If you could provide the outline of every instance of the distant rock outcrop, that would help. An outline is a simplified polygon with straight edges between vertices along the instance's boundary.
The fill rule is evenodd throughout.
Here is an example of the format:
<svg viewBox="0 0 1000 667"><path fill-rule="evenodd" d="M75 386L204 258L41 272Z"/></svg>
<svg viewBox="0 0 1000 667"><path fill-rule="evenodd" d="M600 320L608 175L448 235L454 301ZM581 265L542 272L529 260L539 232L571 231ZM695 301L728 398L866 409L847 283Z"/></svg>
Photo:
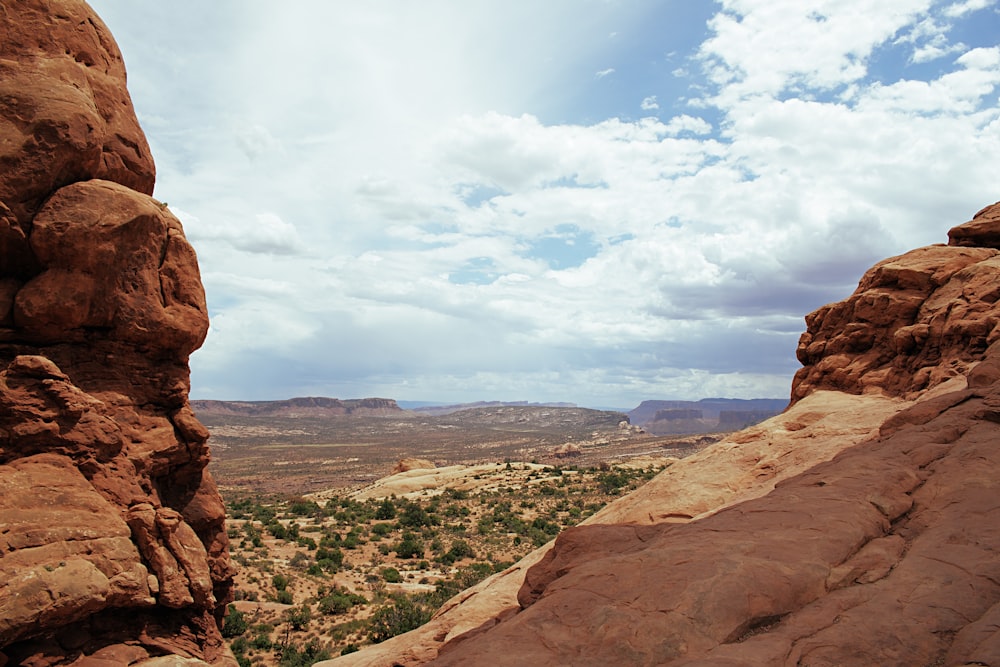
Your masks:
<svg viewBox="0 0 1000 667"><path fill-rule="evenodd" d="M582 448L577 443L565 443L558 446L552 450L552 455L558 459L573 458L582 455Z"/></svg>
<svg viewBox="0 0 1000 667"><path fill-rule="evenodd" d="M516 565L452 599L425 627L332 663L359 665L567 665L987 665L1000 664L1000 479L1000 275L1000 204L950 232L951 245L925 248L882 262L866 274L854 296L809 314L798 352L804 364L793 385L793 403L784 413L677 461L644 487L614 503Z"/></svg>
<svg viewBox="0 0 1000 667"><path fill-rule="evenodd" d="M395 474L407 472L414 470L432 470L436 468L435 463L430 460L410 457L400 460L394 468L391 474Z"/></svg>
<svg viewBox="0 0 1000 667"><path fill-rule="evenodd" d="M196 257L175 217L151 196L155 169L126 90L123 60L108 30L83 1L20 0L0 7L0 664L138 664L161 655L214 664L236 664L221 638L218 622L231 595L232 578L221 498L208 471L207 433L188 406L188 355L202 343L209 323Z"/></svg>

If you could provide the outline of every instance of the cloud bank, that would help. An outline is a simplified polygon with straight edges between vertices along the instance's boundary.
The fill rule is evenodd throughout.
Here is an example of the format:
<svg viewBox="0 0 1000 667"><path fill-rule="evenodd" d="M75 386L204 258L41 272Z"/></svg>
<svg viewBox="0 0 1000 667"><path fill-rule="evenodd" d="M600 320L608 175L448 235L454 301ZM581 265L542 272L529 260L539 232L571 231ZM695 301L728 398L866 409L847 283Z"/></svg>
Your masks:
<svg viewBox="0 0 1000 667"><path fill-rule="evenodd" d="M865 1L723 0L702 15L675 2L423 3L117 3L93 2L124 48L132 95L158 163L157 197L170 202L198 251L213 321L208 341L191 359L194 397L264 399L310 394L443 400L555 400L628 408L647 398L784 396L797 365L793 354L805 313L852 292L863 270L883 257L945 239L946 230L997 198L1000 167L1000 19L996 2L907 0L880 5Z"/></svg>

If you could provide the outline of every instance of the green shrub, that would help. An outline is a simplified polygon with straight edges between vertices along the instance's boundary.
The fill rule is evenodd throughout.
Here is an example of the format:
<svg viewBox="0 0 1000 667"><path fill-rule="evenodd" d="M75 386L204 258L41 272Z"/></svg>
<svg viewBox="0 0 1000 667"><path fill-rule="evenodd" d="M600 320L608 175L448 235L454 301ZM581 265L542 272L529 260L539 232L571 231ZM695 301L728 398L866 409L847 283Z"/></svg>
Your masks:
<svg viewBox="0 0 1000 667"><path fill-rule="evenodd" d="M309 667L317 662L331 659L332 655L329 650L324 647L320 646L316 640L310 640L301 650L292 645L285 647L281 654L279 665L281 667Z"/></svg>
<svg viewBox="0 0 1000 667"><path fill-rule="evenodd" d="M450 565L464 558L475 558L475 553L469 544L463 540L454 540L450 548L441 558L442 562Z"/></svg>
<svg viewBox="0 0 1000 667"><path fill-rule="evenodd" d="M381 577L388 583L399 583L402 581L402 577L399 571L395 568L391 567L381 569Z"/></svg>
<svg viewBox="0 0 1000 667"><path fill-rule="evenodd" d="M266 524L266 528L276 539L285 540L289 537L288 532L284 525L276 521Z"/></svg>
<svg viewBox="0 0 1000 667"><path fill-rule="evenodd" d="M395 505L390 499L386 498L381 503L375 513L374 518L380 520L390 520L395 518L397 513Z"/></svg>
<svg viewBox="0 0 1000 667"><path fill-rule="evenodd" d="M410 631L426 623L431 618L431 611L403 596L395 597L393 604L383 607L376 611L371 618L369 626L369 639L374 643L379 643L397 635Z"/></svg>
<svg viewBox="0 0 1000 667"><path fill-rule="evenodd" d="M323 597L319 600L318 605L320 612L327 615L332 614L341 614L345 613L351 609L353 604L348 596L341 594L334 594Z"/></svg>
<svg viewBox="0 0 1000 667"><path fill-rule="evenodd" d="M384 537L391 533L394 529L393 525L389 523L377 523L371 526L371 532L375 535L379 537Z"/></svg>
<svg viewBox="0 0 1000 667"><path fill-rule="evenodd" d="M621 488L627 486L629 482L629 475L625 472L620 472L612 471L610 472L604 472L598 475L597 479L601 492L608 494L617 494Z"/></svg>
<svg viewBox="0 0 1000 667"><path fill-rule="evenodd" d="M320 547L315 554L317 564L327 571L334 572L338 570L343 565L344 554L339 548L335 547L331 549L324 547Z"/></svg>
<svg viewBox="0 0 1000 667"><path fill-rule="evenodd" d="M403 512L399 520L399 524L406 527L417 528L424 526L431 526L435 523L431 516L418 504L410 502L404 507Z"/></svg>
<svg viewBox="0 0 1000 667"><path fill-rule="evenodd" d="M396 545L395 549L396 553L399 558L407 559L423 557L424 549L424 544L412 533L407 531L403 533L402 540Z"/></svg>
<svg viewBox="0 0 1000 667"><path fill-rule="evenodd" d="M245 618L244 614L236 609L235 605L230 604L226 615L224 618L221 632L223 637L230 638L237 637L244 634L248 628L248 623Z"/></svg>
<svg viewBox="0 0 1000 667"><path fill-rule="evenodd" d="M319 505L313 501L300 500L295 502L290 506L289 511L292 514L299 516L320 516L323 512Z"/></svg>
<svg viewBox="0 0 1000 667"><path fill-rule="evenodd" d="M294 629L300 631L306 629L311 619L311 611L309 605L303 604L302 606L291 609L286 612L286 619Z"/></svg>

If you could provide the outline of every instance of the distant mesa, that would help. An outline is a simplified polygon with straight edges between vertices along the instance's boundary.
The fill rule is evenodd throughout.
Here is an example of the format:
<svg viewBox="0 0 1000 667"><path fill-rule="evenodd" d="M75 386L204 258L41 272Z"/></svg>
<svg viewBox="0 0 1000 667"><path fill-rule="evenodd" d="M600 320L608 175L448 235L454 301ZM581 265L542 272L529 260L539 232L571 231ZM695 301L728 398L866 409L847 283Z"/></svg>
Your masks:
<svg viewBox="0 0 1000 667"><path fill-rule="evenodd" d="M496 401L480 401L476 402L443 405L423 405L412 408L412 411L422 414L437 416L445 415L460 411L480 408L503 407L541 407L564 408L575 408L577 404L564 402L549 402L543 403L523 401L512 401L508 402Z"/></svg>
<svg viewBox="0 0 1000 667"><path fill-rule="evenodd" d="M739 430L761 422L782 412L788 404L787 399L742 399L709 398L698 401L666 400L645 400L636 408L628 413L632 424L654 435L681 435Z"/></svg>
<svg viewBox="0 0 1000 667"><path fill-rule="evenodd" d="M283 400L269 401L239 401L197 400L191 401L192 409L200 416L266 416L297 417L374 416L390 415L404 412L394 400L382 398L343 399L319 397L300 397Z"/></svg>

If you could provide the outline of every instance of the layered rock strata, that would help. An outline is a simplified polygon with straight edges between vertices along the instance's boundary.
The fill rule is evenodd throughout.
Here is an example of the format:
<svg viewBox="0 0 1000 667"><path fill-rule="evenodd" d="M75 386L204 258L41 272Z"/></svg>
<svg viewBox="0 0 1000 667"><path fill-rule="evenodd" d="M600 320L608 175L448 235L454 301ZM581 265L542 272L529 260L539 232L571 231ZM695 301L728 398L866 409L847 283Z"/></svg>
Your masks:
<svg viewBox="0 0 1000 667"><path fill-rule="evenodd" d="M810 313L797 353L804 366L793 381L791 406L781 415L730 437L674 465L637 492L621 499L505 572L450 600L427 626L328 664L665 665L1000 665L1000 403L1000 274L1000 203L949 231L949 245L930 246L881 262L865 274L853 296Z"/></svg>
<svg viewBox="0 0 1000 667"><path fill-rule="evenodd" d="M167 655L214 664L233 664L217 626L232 584L222 501L208 471L207 432L190 410L188 356L202 343L208 328L207 310L194 251L186 241L179 220L151 196L156 170L127 93L123 60L107 28L83 1L24 0L0 6L0 664L138 664Z"/></svg>

